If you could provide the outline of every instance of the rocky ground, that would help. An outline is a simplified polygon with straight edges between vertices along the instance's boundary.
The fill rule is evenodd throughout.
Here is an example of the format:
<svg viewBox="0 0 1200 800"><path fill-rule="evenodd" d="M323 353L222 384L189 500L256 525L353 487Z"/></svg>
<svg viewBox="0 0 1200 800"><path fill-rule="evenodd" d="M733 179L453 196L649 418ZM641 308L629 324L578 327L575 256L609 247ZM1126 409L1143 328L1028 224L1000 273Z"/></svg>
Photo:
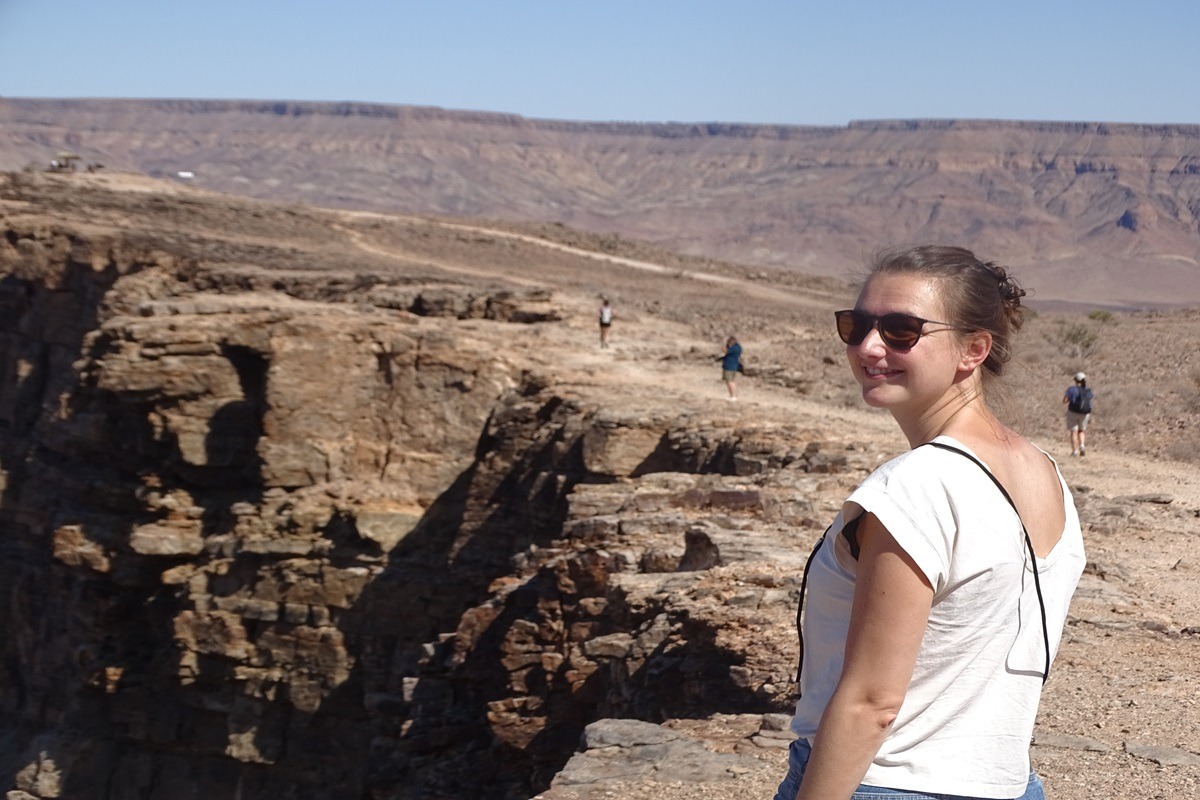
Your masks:
<svg viewBox="0 0 1200 800"><path fill-rule="evenodd" d="M1110 342L1086 364L1099 394L1126 400L1145 379L1187 395L1171 420L1152 417L1171 413L1160 403L1137 409L1120 408L1117 420L1097 409L1088 456L1073 460L1057 423L1071 358L1052 346L1058 319L1048 315L1032 320L1025 338L1035 357L1018 362L1006 407L1059 462L1085 513L1089 568L1078 593L1039 718L1033 760L1052 797L1071 800L1136 792L1152 797L1187 796L1200 790L1200 676L1194 665L1200 653L1200 559L1195 552L1200 514L1200 472L1193 463L1162 458L1174 439L1189 437L1196 424L1191 355L1157 355L1159 348L1200 324L1200 317L1186 313L1132 315L1104 323L1132 341ZM889 418L854 404L852 387L841 377L840 346L822 326L827 310L852 303L852 292L835 298L785 287L764 288L750 275L715 293L722 301L691 302L667 312L680 322L672 326L651 312L688 297L684 292L649 281L646 268L615 269L602 262L609 279L591 281L596 293L611 293L623 314L614 328L612 350L596 349L589 302L582 299L559 342L542 356L554 360L561 379L584 386L611 407L636 413L666 406L754 423L783 422L819 431L822 437L887 455L904 447ZM664 726L679 733L691 756L648 745L634 733L592 743L543 797L547 800L612 797L655 799L770 797L785 767L785 737L769 733L779 722L719 715L708 720L669 720ZM751 367L736 404L728 403L710 358L722 330L739 332ZM697 780L715 768L680 770L668 765L697 762L692 738L717 753L741 755L715 780ZM792 647L792 641L747 635L738 645L747 649ZM588 756L622 748L635 754L598 767ZM838 487L826 497L824 513L835 507ZM1178 388L1162 376L1183 373ZM676 283L699 284L701 276L679 278ZM1175 335L1157 338L1164 327Z"/></svg>
<svg viewBox="0 0 1200 800"><path fill-rule="evenodd" d="M1113 451L1112 441L1151 449L1153 432L1112 431L1099 411L1087 457L1075 460L1052 425L1036 425L1042 445L1058 459L1082 509L1090 564L1074 600L1065 637L1039 715L1033 761L1053 798L1080 800L1102 794L1125 796L1132 786L1151 797L1187 796L1200 790L1200 713L1195 659L1200 655L1200 596L1194 591L1200 572L1196 533L1200 518L1200 473L1193 464L1165 459L1148 452ZM737 415L749 422L784 421L810 428L841 445L859 447L881 458L904 447L888 417L840 402L841 395L813 379L804 395L753 374L744 380L737 404L727 403L712 367L703 363L662 366L667 351L684 347L666 337L660 320L625 320L615 329L613 351L588 350L588 324L575 325L578 348L559 356L565 364L578 364L591 382L613 393L609 403L635 409L652 397L687 408L706 407L712 415ZM674 760L660 749L626 743L634 762L598 768L579 756L545 798L730 798L771 796L784 768L784 738L763 732L779 726L754 717L672 721L665 724L719 752L750 756L730 765L720 780L697 783L661 766ZM738 649L791 648L789 609L779 609L772 637L744 636ZM1058 386L1050 385L1017 413L1040 407L1057 423ZM824 490L817 512L831 518L842 483ZM748 339L748 360L755 363L755 340ZM1092 374L1105 375L1106 363L1098 359ZM836 358L834 343L821 343ZM842 366L816 372L822 377Z"/></svg>
<svg viewBox="0 0 1200 800"><path fill-rule="evenodd" d="M1058 320L1048 315L1032 320L1025 338L1034 357L1018 362L1006 407L1058 460L1084 511L1090 565L1072 608L1068 628L1039 717L1033 760L1053 798L1080 800L1101 794L1124 796L1133 787L1150 797L1186 796L1200 790L1200 678L1194 663L1200 652L1200 559L1195 552L1200 514L1200 473L1195 464L1161 457L1173 441L1195 429L1195 385L1189 383L1190 356L1158 355L1159 349L1200 322L1189 313L1132 315L1104 323L1129 339L1109 342L1086 364L1098 392L1124 403L1144 379L1190 395L1169 420L1151 417L1171 413L1164 402L1111 415L1096 411L1088 456L1073 460L1057 424L1071 358L1052 346ZM715 293L724 301L691 302L668 313L680 322L672 326L649 312L688 298L685 292L653 284L645 268L615 269L602 261L609 279L592 281L596 291L613 294L622 316L614 328L612 350L596 349L588 301L582 299L561 337L542 356L554 360L560 379L584 386L611 407L637 413L664 406L756 423L784 422L810 428L842 444L875 450L880 458L904 447L889 418L853 404L853 390L841 376L840 345L823 329L824 311L853 300L776 287L768 289L773 308L754 296L763 288L749 276ZM762 734L762 719L719 716L709 720L675 720L665 725L718 751L744 755L716 781L700 781L663 766L675 760L659 749L589 772L587 752L568 768L572 783L564 777L544 798L730 798L771 796L785 760L781 737ZM719 330L740 332L751 368L736 404L727 403L709 355L716 351ZM792 641L748 636L739 644L746 649L792 647ZM636 752L642 741L635 735L620 741ZM1182 373L1182 386L1169 385L1166 375ZM836 493L827 495L825 513L834 507ZM680 278L675 283L698 284L698 276ZM1157 337L1164 327L1174 332L1165 341Z"/></svg>
<svg viewBox="0 0 1200 800"><path fill-rule="evenodd" d="M564 401L594 408L611 436L582 457L612 482L575 487L562 539L520 557L545 569L612 525L620 534L604 541L608 562L641 565L611 577L630 609L660 607L712 626L723 650L744 660L729 671L735 688L753 688L754 713L730 707L699 717L593 721L579 750L540 797L561 800L770 797L785 768L787 673L794 656L794 590L806 551L857 479L905 445L889 416L862 407L831 328L831 312L854 302L850 285L666 254L634 243L583 236L553 237L493 225L249 204L191 190L119 175L46 177L75 184L80 225L96 232L132 230L166 251L189 244L226 267L211 276L215 295L290 285L290 303L357 303L376 310L399 302L404 283L456 285L442 295L426 290L421 302L453 310L469 294L518 298L502 313L514 326L462 312L461 335L475 347L490 340L497 356ZM1200 600L1196 529L1200 521L1199 365L1185 345L1200 329L1195 311L1100 316L1035 314L1023 334L1023 349L1003 394L1002 411L1058 460L1081 508L1089 561L1039 715L1032 758L1052 797L1067 800L1106 796L1189 797L1200 791ZM676 456L734 434L736 464L719 477L637 469L653 455L639 429L679 438ZM1098 393L1087 457L1070 459L1060 424L1062 391L1078 368L1086 368ZM740 335L748 367L736 402L727 402L716 359L726 333ZM599 663L608 647L626 654L672 642L648 627L637 636L583 643ZM611 348L599 349L594 314L602 294L617 308ZM8 202L4 215L27 226L38 213L35 201ZM149 317L194 312L148 301L142 313ZM72 214L72 200L55 194L60 214ZM675 539L649 537L649 529L674 531ZM698 559L692 571L674 569L687 558ZM62 189L26 187L27 197ZM364 275L390 276L391 284L363 279Z"/></svg>

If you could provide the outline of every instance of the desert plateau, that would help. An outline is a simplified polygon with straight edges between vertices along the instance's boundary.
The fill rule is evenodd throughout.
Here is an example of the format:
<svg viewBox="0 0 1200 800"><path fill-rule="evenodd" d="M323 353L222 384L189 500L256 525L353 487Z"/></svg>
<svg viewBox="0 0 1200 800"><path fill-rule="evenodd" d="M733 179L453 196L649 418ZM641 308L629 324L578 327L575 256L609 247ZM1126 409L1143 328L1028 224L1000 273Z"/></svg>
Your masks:
<svg viewBox="0 0 1200 800"><path fill-rule="evenodd" d="M685 254L840 278L882 243L965 241L980 252L995 253L1026 277L1043 307L1124 310L1200 306L1200 126L982 120L862 120L831 127L704 123L569 122L474 111L361 103L196 100L54 99L4 97L0 99L0 169L42 168L61 150L76 156L81 169L88 163L192 184L199 188L274 201L349 209L562 224L594 234L616 234Z"/></svg>
<svg viewBox="0 0 1200 800"><path fill-rule="evenodd" d="M97 172L0 174L0 643L0 784L10 800L533 798L566 800L770 797L786 769L787 719L795 696L796 606L803 560L850 490L877 465L907 447L890 416L862 405L831 315L854 302L849 272L890 229L812 240L814 260L842 247L838 269L803 270L742 256L750 243L688 244L657 207L637 230L478 207L413 211L318 197L255 198L109 165ZM1079 505L1089 560L1038 715L1032 759L1052 799L1195 797L1200 789L1200 358L1189 342L1200 333L1193 199L1156 223L1180 242L1175 277L1116 297L1099 294L1134 273L1108 270L1088 291L1070 295L1064 273L1039 269L1025 230L985 239L980 254L1010 264L1035 301L997 404L1001 415L1057 459ZM1071 458L1062 419L1062 392L1081 368L1097 394L1086 458ZM744 343L746 368L737 402L727 402L716 359L729 333ZM597 346L596 309L604 296L616 310L610 349ZM1198 155L1159 154L1189 187ZM1116 224L1095 234L1104 248L1138 232ZM1165 261L1137 250L1136 264Z"/></svg>

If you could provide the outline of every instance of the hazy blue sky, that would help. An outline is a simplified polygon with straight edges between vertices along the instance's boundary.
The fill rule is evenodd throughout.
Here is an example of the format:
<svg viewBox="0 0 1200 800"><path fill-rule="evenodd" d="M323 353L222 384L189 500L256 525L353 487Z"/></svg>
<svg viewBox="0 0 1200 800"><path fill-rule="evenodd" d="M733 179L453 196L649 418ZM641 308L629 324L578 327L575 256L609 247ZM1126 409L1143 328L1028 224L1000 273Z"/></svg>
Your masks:
<svg viewBox="0 0 1200 800"><path fill-rule="evenodd" d="M23 97L176 97L365 101L508 112L531 117L585 120L706 121L842 125L855 118L965 118L1200 123L1200 0L875 0L739 0L543 0L426 0L0 0L0 95Z"/></svg>

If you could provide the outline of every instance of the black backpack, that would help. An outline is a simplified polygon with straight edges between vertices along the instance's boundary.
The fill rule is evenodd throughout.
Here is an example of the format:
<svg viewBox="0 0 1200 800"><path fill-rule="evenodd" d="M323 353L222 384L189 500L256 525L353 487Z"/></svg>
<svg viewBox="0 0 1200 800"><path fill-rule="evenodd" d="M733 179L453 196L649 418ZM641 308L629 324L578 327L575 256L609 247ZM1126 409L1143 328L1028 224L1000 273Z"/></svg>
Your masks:
<svg viewBox="0 0 1200 800"><path fill-rule="evenodd" d="M1076 413L1087 414L1091 413L1093 392L1090 388L1081 388L1074 399L1068 405L1069 410Z"/></svg>

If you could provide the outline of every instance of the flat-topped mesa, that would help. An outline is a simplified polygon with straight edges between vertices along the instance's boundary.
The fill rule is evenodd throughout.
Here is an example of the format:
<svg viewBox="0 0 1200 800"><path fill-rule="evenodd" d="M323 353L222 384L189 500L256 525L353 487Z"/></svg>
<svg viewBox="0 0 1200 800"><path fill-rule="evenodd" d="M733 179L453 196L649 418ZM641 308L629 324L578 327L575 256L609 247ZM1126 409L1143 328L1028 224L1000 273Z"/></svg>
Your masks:
<svg viewBox="0 0 1200 800"><path fill-rule="evenodd" d="M69 147L84 160L171 180L190 188L330 207L568 224L600 233L617 233L689 254L828 276L845 276L872 248L894 241L959 241L969 231L972 247L1037 276L1038 302L1058 301L1108 307L1179 307L1198 302L1190 272L1200 240L1200 125L936 119L854 121L844 126L798 126L713 122L583 122L531 119L509 114L358 103L204 100L48 100L0 98L0 168L42 170L57 148ZM162 136L163 131L188 131L188 136ZM82 175L54 175L80 184Z"/></svg>

